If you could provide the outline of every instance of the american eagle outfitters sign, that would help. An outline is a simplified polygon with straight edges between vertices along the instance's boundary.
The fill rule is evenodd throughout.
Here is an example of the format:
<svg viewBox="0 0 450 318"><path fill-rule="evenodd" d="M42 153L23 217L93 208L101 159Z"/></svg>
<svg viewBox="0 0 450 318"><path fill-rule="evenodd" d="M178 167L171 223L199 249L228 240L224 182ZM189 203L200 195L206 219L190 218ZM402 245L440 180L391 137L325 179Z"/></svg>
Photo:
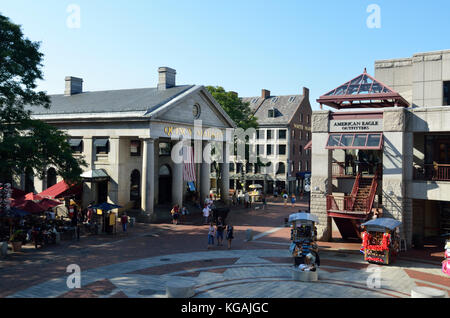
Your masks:
<svg viewBox="0 0 450 318"><path fill-rule="evenodd" d="M383 131L383 123L382 119L359 119L355 120L330 120L330 132L360 132L358 131L365 132L378 132Z"/></svg>

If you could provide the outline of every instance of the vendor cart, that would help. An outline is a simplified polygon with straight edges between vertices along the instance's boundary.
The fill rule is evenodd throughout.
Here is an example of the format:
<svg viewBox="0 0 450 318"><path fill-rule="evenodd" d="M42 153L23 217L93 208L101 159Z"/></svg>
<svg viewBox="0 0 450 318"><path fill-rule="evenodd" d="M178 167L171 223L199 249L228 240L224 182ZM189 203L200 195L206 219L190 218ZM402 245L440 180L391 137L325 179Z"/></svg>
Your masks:
<svg viewBox="0 0 450 318"><path fill-rule="evenodd" d="M369 221L361 225L366 229L363 233L362 253L363 251L365 262L388 265L394 261L399 252L400 237L399 236L399 227L402 223L394 219L388 218L377 218Z"/></svg>
<svg viewBox="0 0 450 318"><path fill-rule="evenodd" d="M294 259L294 266L306 270L315 271L318 266L320 266L320 260L318 252L317 239L317 229L315 225L319 223L317 217L309 213L300 212L290 215L288 221L291 225L291 240L290 251Z"/></svg>

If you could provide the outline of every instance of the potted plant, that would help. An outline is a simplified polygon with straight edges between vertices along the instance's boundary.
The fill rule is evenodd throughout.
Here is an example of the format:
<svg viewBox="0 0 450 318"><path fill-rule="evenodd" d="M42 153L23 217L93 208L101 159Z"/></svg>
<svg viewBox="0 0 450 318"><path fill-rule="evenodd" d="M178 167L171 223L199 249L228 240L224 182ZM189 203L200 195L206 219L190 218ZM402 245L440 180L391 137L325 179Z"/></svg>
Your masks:
<svg viewBox="0 0 450 318"><path fill-rule="evenodd" d="M21 250L22 244L26 237L25 236L24 232L22 230L18 230L11 236L10 241L12 245L12 248L14 252L18 252Z"/></svg>

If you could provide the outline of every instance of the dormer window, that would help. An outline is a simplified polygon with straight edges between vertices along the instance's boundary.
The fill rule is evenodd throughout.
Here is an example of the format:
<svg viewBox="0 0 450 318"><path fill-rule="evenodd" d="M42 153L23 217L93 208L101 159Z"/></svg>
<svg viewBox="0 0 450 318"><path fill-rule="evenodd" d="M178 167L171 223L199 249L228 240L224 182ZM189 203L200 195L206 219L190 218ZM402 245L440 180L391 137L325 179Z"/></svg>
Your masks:
<svg viewBox="0 0 450 318"><path fill-rule="evenodd" d="M272 98L271 102L274 103L276 103L278 101L278 97L273 97L275 98Z"/></svg>
<svg viewBox="0 0 450 318"><path fill-rule="evenodd" d="M289 102L292 103L295 101L296 97L295 96L291 96L289 99Z"/></svg>
<svg viewBox="0 0 450 318"><path fill-rule="evenodd" d="M269 109L268 112L268 117L270 118L274 118L275 116L275 109Z"/></svg>
<svg viewBox="0 0 450 318"><path fill-rule="evenodd" d="M251 103L254 104L259 100L259 98L256 98L252 99Z"/></svg>

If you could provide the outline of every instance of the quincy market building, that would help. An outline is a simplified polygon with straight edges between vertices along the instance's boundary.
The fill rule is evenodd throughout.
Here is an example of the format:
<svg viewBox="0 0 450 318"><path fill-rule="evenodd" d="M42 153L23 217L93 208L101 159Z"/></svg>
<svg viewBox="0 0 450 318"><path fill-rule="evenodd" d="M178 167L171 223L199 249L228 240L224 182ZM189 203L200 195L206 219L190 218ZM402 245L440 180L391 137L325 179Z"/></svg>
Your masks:
<svg viewBox="0 0 450 318"><path fill-rule="evenodd" d="M416 54L410 58L375 61L375 79L365 72L359 76L319 98L318 103L337 109L332 111L323 110L314 112L312 118L312 149L311 212L319 217L321 224L318 229L321 240L329 240L332 236L333 221L343 238L360 237L360 223L382 212L382 217L392 217L402 222L401 236L409 244L421 245L425 241L436 238L450 230L450 50Z"/></svg>
<svg viewBox="0 0 450 318"><path fill-rule="evenodd" d="M66 77L65 82L66 86L65 94L51 96L51 109L32 108L33 118L42 120L59 128L71 137L70 142L76 156L84 157L88 165L83 174L82 204L84 208L93 203L111 202L127 208L136 209L153 219L153 213L158 205L166 208L175 204L182 205L190 189L198 191L203 199L210 194L211 182L210 176L211 164L199 158L211 140L224 144L235 124L205 88L198 85L176 85L176 71L165 66L158 69L159 81L157 88L132 89L90 92L83 92L82 78ZM41 180L29 173L22 176L23 186L28 191L40 192L46 190L45 195L56 196L61 187L53 186L62 179L56 175L54 168L48 167L45 180ZM186 163L175 163L171 157L171 149L183 138L193 139L189 143L201 150L196 153L195 163L188 174ZM227 164L221 164L220 183L221 193L229 193L229 176ZM201 120L202 127L197 129L194 124Z"/></svg>

